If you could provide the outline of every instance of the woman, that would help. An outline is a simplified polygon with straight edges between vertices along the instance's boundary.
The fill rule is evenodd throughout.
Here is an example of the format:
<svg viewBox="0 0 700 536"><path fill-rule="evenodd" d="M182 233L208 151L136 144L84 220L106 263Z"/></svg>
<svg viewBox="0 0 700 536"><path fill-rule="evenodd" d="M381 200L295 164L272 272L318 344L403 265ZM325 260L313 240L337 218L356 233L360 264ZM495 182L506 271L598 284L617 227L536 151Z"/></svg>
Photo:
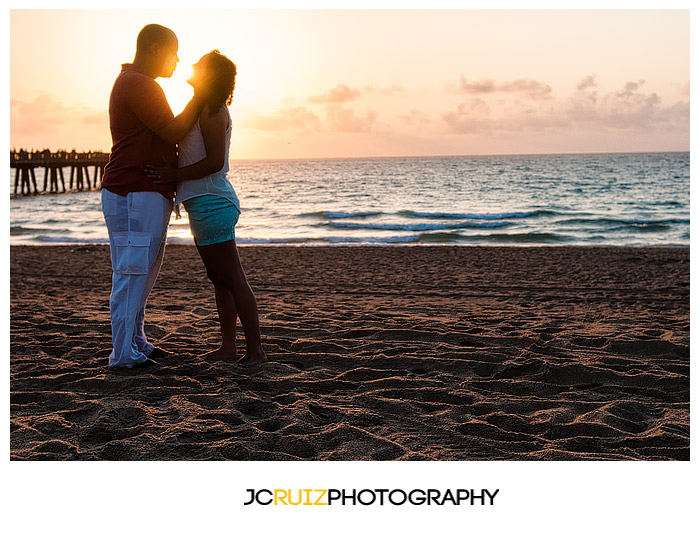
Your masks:
<svg viewBox="0 0 700 536"><path fill-rule="evenodd" d="M235 226L241 213L238 198L226 175L229 168L228 159L232 125L228 107L231 103L235 84L236 66L215 49L201 58L193 67L193 75L188 81L193 87L196 95L202 96L205 103L203 110L195 126L179 144L178 169L149 167L148 175L162 182L178 181L175 206L183 205L188 213L192 234L208 275L214 286L222 340L219 348L206 354L204 358L237 362L242 365L253 365L268 360L262 348L256 300L242 267L235 241ZM245 357L237 361L236 338L236 316L240 316L246 340L247 350Z"/></svg>

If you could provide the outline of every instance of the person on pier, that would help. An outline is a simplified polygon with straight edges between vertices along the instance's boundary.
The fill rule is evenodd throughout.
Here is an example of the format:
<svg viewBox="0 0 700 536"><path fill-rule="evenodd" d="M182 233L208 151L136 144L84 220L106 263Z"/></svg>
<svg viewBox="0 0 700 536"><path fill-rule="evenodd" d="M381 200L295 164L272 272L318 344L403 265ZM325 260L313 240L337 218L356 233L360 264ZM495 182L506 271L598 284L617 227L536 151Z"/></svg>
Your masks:
<svg viewBox="0 0 700 536"><path fill-rule="evenodd" d="M145 303L161 268L175 189L173 184L157 183L146 174L145 165L177 164L176 145L194 125L203 107L203 99L196 94L178 117L174 115L156 78L172 76L178 61L178 39L173 31L161 25L149 24L138 33L134 63L124 64L112 87L109 104L109 121L113 144L109 161L105 168L101 184L103 213L108 230L113 274L110 307L112 346L108 364L112 367L149 367L157 364L156 359L167 354L148 342L144 329Z"/></svg>

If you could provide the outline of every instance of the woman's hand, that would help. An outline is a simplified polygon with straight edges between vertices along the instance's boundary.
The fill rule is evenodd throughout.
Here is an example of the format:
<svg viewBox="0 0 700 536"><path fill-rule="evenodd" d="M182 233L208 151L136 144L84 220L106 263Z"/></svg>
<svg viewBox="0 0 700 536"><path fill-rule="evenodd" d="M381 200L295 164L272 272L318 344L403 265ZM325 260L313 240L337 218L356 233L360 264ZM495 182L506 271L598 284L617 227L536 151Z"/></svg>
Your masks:
<svg viewBox="0 0 700 536"><path fill-rule="evenodd" d="M176 182L179 180L178 173L178 169L167 166L158 167L147 164L145 169L147 176L157 184Z"/></svg>

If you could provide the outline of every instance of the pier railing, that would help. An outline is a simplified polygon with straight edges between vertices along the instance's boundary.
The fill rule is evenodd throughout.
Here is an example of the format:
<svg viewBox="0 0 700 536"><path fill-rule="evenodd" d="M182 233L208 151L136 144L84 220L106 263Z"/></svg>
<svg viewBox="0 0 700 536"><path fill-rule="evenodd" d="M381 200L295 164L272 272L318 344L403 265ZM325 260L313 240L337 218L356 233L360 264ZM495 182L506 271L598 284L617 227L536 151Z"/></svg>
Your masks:
<svg viewBox="0 0 700 536"><path fill-rule="evenodd" d="M15 169L14 188L14 195L31 195L46 192L54 193L98 189L106 165L109 159L109 153L91 151L82 153L63 151L52 152L48 150L39 151L13 150L10 154L10 167ZM43 169L43 186L40 188L36 172L37 168ZM66 168L70 168L70 175L66 186L66 177L62 171ZM92 178L89 171L92 167Z"/></svg>

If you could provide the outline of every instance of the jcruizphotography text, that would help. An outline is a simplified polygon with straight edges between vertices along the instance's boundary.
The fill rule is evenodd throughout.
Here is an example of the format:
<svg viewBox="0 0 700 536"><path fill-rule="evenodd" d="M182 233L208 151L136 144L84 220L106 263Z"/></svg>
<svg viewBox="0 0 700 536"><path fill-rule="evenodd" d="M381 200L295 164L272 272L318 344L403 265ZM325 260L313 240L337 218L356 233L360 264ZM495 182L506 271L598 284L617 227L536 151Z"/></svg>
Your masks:
<svg viewBox="0 0 700 536"><path fill-rule="evenodd" d="M359 490L321 489L246 489L247 497L243 505L282 506L332 506L336 505L347 506L392 505L399 506L403 505L454 506L492 506L499 489L492 490L484 489L449 489L445 490L433 489L415 489L408 491L400 489L365 489Z"/></svg>

